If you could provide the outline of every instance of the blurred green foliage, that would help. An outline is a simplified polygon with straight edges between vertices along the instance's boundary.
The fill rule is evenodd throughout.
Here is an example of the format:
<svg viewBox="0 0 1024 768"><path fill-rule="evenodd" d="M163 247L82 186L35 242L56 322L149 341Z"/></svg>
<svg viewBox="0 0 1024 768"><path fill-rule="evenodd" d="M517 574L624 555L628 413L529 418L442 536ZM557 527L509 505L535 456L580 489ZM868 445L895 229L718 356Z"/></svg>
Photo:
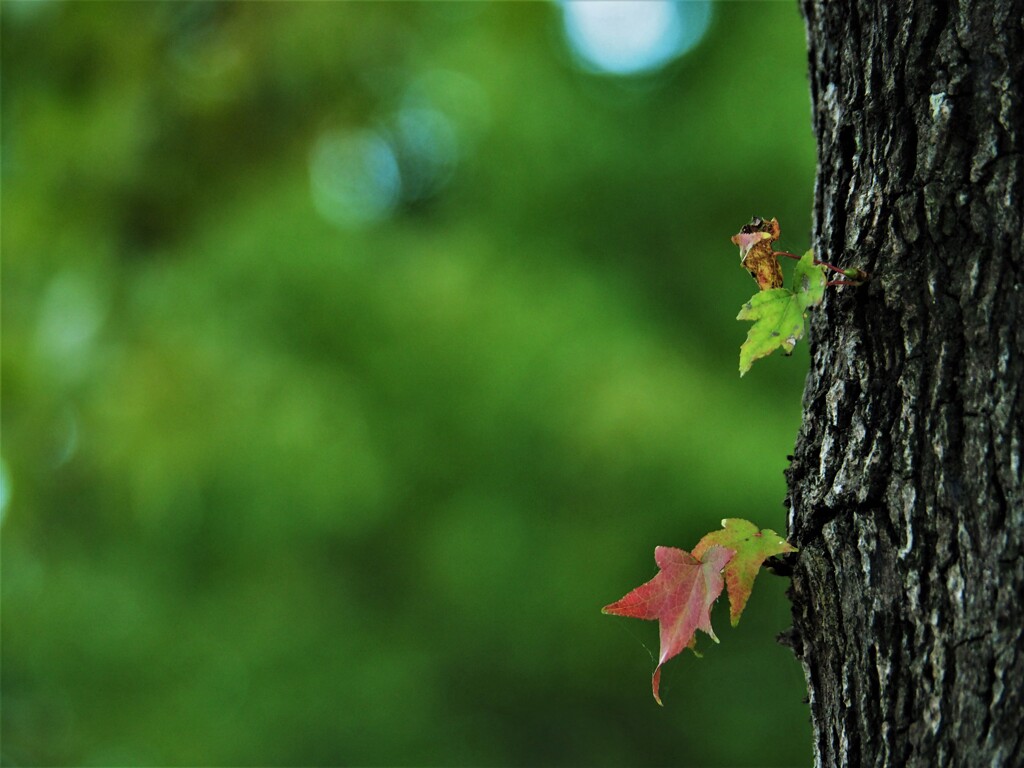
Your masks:
<svg viewBox="0 0 1024 768"><path fill-rule="evenodd" d="M658 627L601 616L599 608L654 574L654 545L690 547L728 515L784 531L782 471L799 422L804 354L765 361L740 383L735 361L747 328L734 315L755 288L728 239L753 214L780 218L785 249L806 248L814 169L802 24L793 3L718 4L702 44L656 75L633 80L584 73L573 64L555 4L54 2L3 5L2 175L3 359L2 757L6 765L778 765L805 764L811 752L801 669L773 636L790 624L783 579L764 576L738 629L716 612L722 645L668 665L660 710L649 695ZM317 147L337 136L400 135L410 99L445 119L391 159L408 180L418 167L427 181L375 220L346 225L316 193Z"/></svg>

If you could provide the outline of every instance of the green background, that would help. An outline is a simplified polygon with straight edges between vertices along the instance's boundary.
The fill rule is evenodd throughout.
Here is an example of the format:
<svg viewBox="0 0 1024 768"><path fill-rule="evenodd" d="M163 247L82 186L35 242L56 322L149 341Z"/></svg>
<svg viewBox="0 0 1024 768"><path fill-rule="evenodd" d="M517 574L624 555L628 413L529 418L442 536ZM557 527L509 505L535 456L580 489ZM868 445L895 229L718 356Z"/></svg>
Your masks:
<svg viewBox="0 0 1024 768"><path fill-rule="evenodd" d="M807 248L814 172L803 26L794 2L716 4L710 29L697 47L653 76L622 78L583 72L565 44L559 7L549 3L64 3L3 5L2 174L3 340L2 760L8 765L804 765L811 753L801 668L773 638L790 624L785 579L762 575L739 628L730 628L724 599L713 614L721 646L702 638L703 660L686 653L664 669L661 710L649 692L657 624L600 615L600 608L654 575L654 545L689 547L728 515L785 531L783 470L798 427L806 353L768 358L740 381L736 357L748 327L734 316L755 288L728 238L753 215L779 217L784 249ZM427 185L376 221L354 227L324 215L315 200L316 147L341 135L394 136L410 98L447 121L398 164Z"/></svg>

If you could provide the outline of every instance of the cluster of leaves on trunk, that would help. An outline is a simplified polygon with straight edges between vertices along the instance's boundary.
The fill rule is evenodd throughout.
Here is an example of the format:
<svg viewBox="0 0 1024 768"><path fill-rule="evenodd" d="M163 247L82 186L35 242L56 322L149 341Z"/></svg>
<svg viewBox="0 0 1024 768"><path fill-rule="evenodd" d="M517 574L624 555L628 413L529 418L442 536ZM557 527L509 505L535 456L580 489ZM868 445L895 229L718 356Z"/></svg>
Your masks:
<svg viewBox="0 0 1024 768"><path fill-rule="evenodd" d="M603 613L659 621L660 629L660 656L652 677L652 689L655 700L661 705L659 690L661 667L688 647L696 653L696 630L700 630L719 642L711 626L710 610L726 587L731 607L731 624L736 626L751 593L755 578L765 558L796 550L774 531L758 529L754 524L742 519L722 520L723 529L705 535L691 552L676 548L661 546L655 548L655 560L660 570L654 578L603 609Z"/></svg>
<svg viewBox="0 0 1024 768"><path fill-rule="evenodd" d="M754 322L741 348L739 368L741 376L749 371L754 361L770 354L780 347L786 355L791 354L798 340L803 337L808 309L821 303L826 285L825 265L816 261L812 251L808 250L799 260L794 272L793 288L783 288L783 273L777 257L788 253L774 251L773 243L779 238L780 228L776 219L766 220L755 218L731 239L739 247L741 264L755 278L760 290L741 309L737 319Z"/></svg>
<svg viewBox="0 0 1024 768"><path fill-rule="evenodd" d="M730 239L740 248L740 263L758 283L759 291L742 307L737 319L754 322L740 351L740 376L749 371L754 361L770 354L780 347L786 355L791 354L797 342L804 334L808 309L821 304L827 286L858 286L870 276L858 268L841 268L817 259L810 249L801 256L786 251L776 251L774 245L780 235L778 220L755 217ZM793 288L785 288L779 256L799 261L794 270ZM841 278L829 282L826 278L826 269Z"/></svg>

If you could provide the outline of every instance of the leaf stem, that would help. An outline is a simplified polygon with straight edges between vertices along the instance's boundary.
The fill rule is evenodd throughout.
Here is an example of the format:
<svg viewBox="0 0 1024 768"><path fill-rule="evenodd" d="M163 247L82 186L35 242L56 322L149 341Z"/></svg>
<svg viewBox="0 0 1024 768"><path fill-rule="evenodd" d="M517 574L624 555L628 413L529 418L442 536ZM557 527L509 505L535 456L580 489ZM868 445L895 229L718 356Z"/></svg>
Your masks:
<svg viewBox="0 0 1024 768"><path fill-rule="evenodd" d="M858 269L843 269L818 259L814 259L814 264L823 266L846 277L855 278L866 279L868 274ZM773 251L774 256L782 256L799 261L801 257L789 252L783 251ZM860 283L835 281L828 284L831 285L856 285Z"/></svg>

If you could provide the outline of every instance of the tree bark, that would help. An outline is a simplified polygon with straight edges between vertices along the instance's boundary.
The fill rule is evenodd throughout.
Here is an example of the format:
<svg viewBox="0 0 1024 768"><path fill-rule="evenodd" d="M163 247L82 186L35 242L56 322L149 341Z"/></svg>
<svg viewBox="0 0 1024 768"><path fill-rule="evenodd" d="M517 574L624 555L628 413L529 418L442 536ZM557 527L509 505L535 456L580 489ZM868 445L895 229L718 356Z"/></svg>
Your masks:
<svg viewBox="0 0 1024 768"><path fill-rule="evenodd" d="M802 0L808 35L814 127L819 153L813 240L819 259L872 273L865 286L832 288L820 311L812 313L811 367L804 395L805 416L789 472L790 538L800 549L793 572L794 649L806 672L818 766L1021 766L1024 677L1024 491L1021 456L1024 439L1024 257L1022 251L1024 172L1024 8L1020 1L974 0Z"/></svg>

